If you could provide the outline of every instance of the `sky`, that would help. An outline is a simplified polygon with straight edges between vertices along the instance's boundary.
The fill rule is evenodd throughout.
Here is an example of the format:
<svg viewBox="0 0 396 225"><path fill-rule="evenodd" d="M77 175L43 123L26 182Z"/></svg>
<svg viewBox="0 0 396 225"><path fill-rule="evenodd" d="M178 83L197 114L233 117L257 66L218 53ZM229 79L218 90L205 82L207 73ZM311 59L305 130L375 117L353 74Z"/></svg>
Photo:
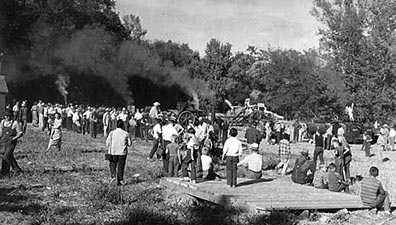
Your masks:
<svg viewBox="0 0 396 225"><path fill-rule="evenodd" d="M198 51L203 55L207 42L214 37L224 43L228 42L233 45L232 52L243 51L250 45L263 49L270 47L275 48L303 50L319 46L317 34L319 24L309 12L312 8L312 0L117 0L116 10L121 16L131 14L139 16L143 27L148 31L146 38L154 40L170 40L180 43L186 43L194 50Z"/></svg>

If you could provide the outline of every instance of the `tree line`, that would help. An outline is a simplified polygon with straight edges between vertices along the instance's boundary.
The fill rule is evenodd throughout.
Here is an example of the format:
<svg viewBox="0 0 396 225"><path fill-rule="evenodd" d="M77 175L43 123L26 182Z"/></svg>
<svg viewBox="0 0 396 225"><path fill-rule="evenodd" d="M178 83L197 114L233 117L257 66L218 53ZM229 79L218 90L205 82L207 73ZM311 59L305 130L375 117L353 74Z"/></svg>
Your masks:
<svg viewBox="0 0 396 225"><path fill-rule="evenodd" d="M105 80L123 99L126 104L133 102L134 93L128 85L128 79L137 76L147 79L159 85L171 86L178 85L188 96L198 92L202 109L214 107L222 113L227 107L223 100L227 99L234 104L242 104L247 97L254 102L264 102L268 109L291 118L301 117L310 118L337 115L343 115L345 106L354 104L357 117L371 120L375 119L392 120L395 107L395 52L396 4L390 0L373 1L369 0L314 0L311 14L324 25L318 32L320 39L320 48L301 51L269 47L264 50L251 45L241 52L233 52L231 43L223 43L215 39L208 40L203 57L184 43L177 43L173 41L150 40L145 37L147 31L142 26L137 15L128 15L121 18L115 11L115 0L9 0L0 2L0 50L5 53L3 72L14 82L26 82L42 76L55 76L59 74L84 76L93 75Z"/></svg>

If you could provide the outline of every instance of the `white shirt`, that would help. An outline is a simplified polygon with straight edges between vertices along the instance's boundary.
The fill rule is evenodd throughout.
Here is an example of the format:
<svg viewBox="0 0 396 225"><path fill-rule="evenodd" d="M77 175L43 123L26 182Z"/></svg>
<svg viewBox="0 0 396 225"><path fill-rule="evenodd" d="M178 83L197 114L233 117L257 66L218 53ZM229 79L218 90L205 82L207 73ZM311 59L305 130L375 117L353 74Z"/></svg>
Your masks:
<svg viewBox="0 0 396 225"><path fill-rule="evenodd" d="M201 155L202 169L204 171L210 170L209 169L212 162L212 158L206 155Z"/></svg>
<svg viewBox="0 0 396 225"><path fill-rule="evenodd" d="M255 172L261 172L262 170L262 156L258 154L255 152L253 152L253 153L247 156L241 161L236 165L241 166L247 166L248 170Z"/></svg>
<svg viewBox="0 0 396 225"><path fill-rule="evenodd" d="M19 106L18 105L14 105L13 108L14 113L15 112L19 111Z"/></svg>
<svg viewBox="0 0 396 225"><path fill-rule="evenodd" d="M238 156L242 155L242 145L240 141L235 137L229 137L224 144L223 151L223 157L224 155L229 156Z"/></svg>
<svg viewBox="0 0 396 225"><path fill-rule="evenodd" d="M170 123L162 127L162 134L163 140L167 141L171 141L172 134L173 135L177 135L178 137L178 134L176 130L173 125L173 124Z"/></svg>
<svg viewBox="0 0 396 225"><path fill-rule="evenodd" d="M66 111L67 111L67 117L72 117L73 115L73 110L72 109L68 107Z"/></svg>
<svg viewBox="0 0 396 225"><path fill-rule="evenodd" d="M391 128L389 132L389 137L396 137L396 130L392 128Z"/></svg>
<svg viewBox="0 0 396 225"><path fill-rule="evenodd" d="M345 131L344 131L343 127L339 127L341 128L338 128L337 132L337 136L344 136Z"/></svg>
<svg viewBox="0 0 396 225"><path fill-rule="evenodd" d="M137 121L142 119L143 117L143 115L138 111L137 111L134 116L134 117Z"/></svg>
<svg viewBox="0 0 396 225"><path fill-rule="evenodd" d="M83 115L85 117L83 118L89 119L91 115L92 112L90 110L86 110Z"/></svg>
<svg viewBox="0 0 396 225"><path fill-rule="evenodd" d="M48 114L55 114L56 112L55 108L53 107L49 107L48 110Z"/></svg>
<svg viewBox="0 0 396 225"><path fill-rule="evenodd" d="M149 116L149 117L153 118L157 118L158 116L158 110L156 106L154 106L150 109Z"/></svg>
<svg viewBox="0 0 396 225"><path fill-rule="evenodd" d="M155 126L154 124L153 131L153 138L155 139L159 139L159 136L162 132L161 126L158 122Z"/></svg>
<svg viewBox="0 0 396 225"><path fill-rule="evenodd" d="M123 112L122 112L117 116L117 120L121 120L125 122L127 121L128 114L127 114Z"/></svg>
<svg viewBox="0 0 396 225"><path fill-rule="evenodd" d="M127 147L131 146L132 142L130 138L129 133L120 128L116 128L115 130L110 133L106 140L106 146L109 147L109 154L114 155L127 155Z"/></svg>
<svg viewBox="0 0 396 225"><path fill-rule="evenodd" d="M44 117L48 117L48 107L44 107L43 112Z"/></svg>
<svg viewBox="0 0 396 225"><path fill-rule="evenodd" d="M77 111L73 113L72 120L75 122L79 120L80 118L79 114Z"/></svg>

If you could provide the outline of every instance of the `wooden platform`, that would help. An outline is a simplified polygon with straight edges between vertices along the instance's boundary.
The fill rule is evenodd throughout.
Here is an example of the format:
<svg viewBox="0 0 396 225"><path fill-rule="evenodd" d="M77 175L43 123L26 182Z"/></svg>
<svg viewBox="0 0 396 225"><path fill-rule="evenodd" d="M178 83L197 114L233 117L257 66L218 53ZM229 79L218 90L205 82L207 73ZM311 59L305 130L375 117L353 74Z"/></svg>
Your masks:
<svg viewBox="0 0 396 225"><path fill-rule="evenodd" d="M354 209L365 208L362 204L359 196L343 193L337 193L326 190L303 185L296 184L290 181L290 178L286 177L281 179L264 178L256 181L242 178L238 178L238 186L235 188L226 188L226 180L216 181L207 181L201 180L194 184L187 181L183 181L179 178L161 178L161 184L169 188L178 190L195 197L226 206L237 206L250 211L286 210L287 209L293 210L302 209L343 209L341 208Z"/></svg>

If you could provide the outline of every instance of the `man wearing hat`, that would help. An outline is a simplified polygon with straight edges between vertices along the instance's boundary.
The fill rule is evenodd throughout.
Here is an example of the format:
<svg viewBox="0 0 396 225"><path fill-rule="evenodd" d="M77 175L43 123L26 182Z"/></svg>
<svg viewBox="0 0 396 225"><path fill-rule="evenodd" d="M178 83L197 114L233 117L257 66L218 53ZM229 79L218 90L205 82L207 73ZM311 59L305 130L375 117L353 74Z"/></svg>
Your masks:
<svg viewBox="0 0 396 225"><path fill-rule="evenodd" d="M238 170L238 177L245 177L251 179L260 179L262 176L262 156L258 153L259 151L259 145L256 143L252 143L250 146L251 154L247 156L237 164Z"/></svg>
<svg viewBox="0 0 396 225"><path fill-rule="evenodd" d="M159 109L160 103L158 102L154 102L153 105L150 110L149 114L150 122L151 124L155 124L156 120L158 117L159 113Z"/></svg>
<svg viewBox="0 0 396 225"><path fill-rule="evenodd" d="M314 175L315 170L313 161L311 159L310 161L308 150L303 150L301 153L301 157L296 160L293 170L292 175L292 181L295 183L304 184L308 184L312 183ZM310 171L310 174L307 173Z"/></svg>

